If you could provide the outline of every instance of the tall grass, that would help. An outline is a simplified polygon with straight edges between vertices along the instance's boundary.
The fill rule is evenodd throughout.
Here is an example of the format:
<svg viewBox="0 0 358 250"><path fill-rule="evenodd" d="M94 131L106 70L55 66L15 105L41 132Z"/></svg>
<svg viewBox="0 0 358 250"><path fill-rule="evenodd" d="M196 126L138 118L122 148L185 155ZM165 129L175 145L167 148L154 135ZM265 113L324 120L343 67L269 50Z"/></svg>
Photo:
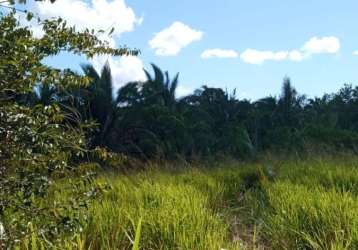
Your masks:
<svg viewBox="0 0 358 250"><path fill-rule="evenodd" d="M211 249L215 250L226 249L358 249L358 172L357 159L353 156L349 158L297 160L282 161L277 159L261 160L257 163L238 164L234 162L222 164L214 168L188 168L180 170L163 169L159 167L140 172L123 175L102 175L96 182L110 184L111 188L104 196L102 200L94 203L86 214L89 220L83 231L73 239L69 239L57 249ZM43 241L31 238L27 241L29 245L43 246ZM268 168L274 172L269 173Z"/></svg>
<svg viewBox="0 0 358 250"><path fill-rule="evenodd" d="M290 182L279 182L266 190L269 201L269 206L265 211L263 215L263 220L266 225L263 232L268 235L274 248L299 249L358 249L358 199L349 192L340 192L334 189L327 191L320 187L308 187L300 185L291 184Z"/></svg>
<svg viewBox="0 0 358 250"><path fill-rule="evenodd" d="M270 247L276 249L358 249L358 163L357 158L352 157L348 159L336 159L324 160L320 159L305 161L294 161L282 163L277 169L278 175L275 182L266 184L260 192L254 191L247 195L245 206L250 207L256 222L261 225L260 232L269 243Z"/></svg>
<svg viewBox="0 0 358 250"><path fill-rule="evenodd" d="M225 185L209 175L193 170L185 173L175 175L158 171L119 178L115 177L108 180L112 186L112 191L107 194L103 202L95 204L92 208L92 220L84 233L87 239L93 239L86 246L95 249L129 249L134 242L136 225L141 219L141 234L140 245L142 249L218 249L223 248L238 249L238 245L230 241L228 218L228 211L223 209L225 200L223 198L228 191Z"/></svg>

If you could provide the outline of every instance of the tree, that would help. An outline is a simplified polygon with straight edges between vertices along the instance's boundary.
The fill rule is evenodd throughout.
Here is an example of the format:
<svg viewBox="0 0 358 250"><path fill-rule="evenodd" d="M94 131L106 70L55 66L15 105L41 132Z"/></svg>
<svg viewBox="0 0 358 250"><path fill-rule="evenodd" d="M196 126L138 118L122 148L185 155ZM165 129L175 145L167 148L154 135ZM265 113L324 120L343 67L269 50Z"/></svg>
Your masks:
<svg viewBox="0 0 358 250"><path fill-rule="evenodd" d="M189 138L193 138L191 147L192 154L212 155L217 154L230 155L236 157L242 157L251 156L253 152L252 143L244 123L244 119L248 112L246 102L239 102L235 97L235 90L231 95L219 88L211 88L203 85L202 89L195 91L194 94L186 97L181 100L182 109L184 113L186 128L189 128Z"/></svg>
<svg viewBox="0 0 358 250"><path fill-rule="evenodd" d="M10 1L11 12L1 12L0 21L0 155L0 221L4 226L8 237L5 243L12 247L15 239L21 239L26 236L26 227L30 221L41 228L40 232L50 238L57 237L52 232L70 227L74 221L61 216L60 210L56 216L50 212L58 209L46 203L36 201L46 198L48 186L55 180L54 175L64 175L74 167L72 159L87 152L85 134L81 122L74 127L64 121L69 114L59 107L59 103L51 102L52 88L60 91L71 86L83 86L89 83L88 77L84 77L70 70L61 70L43 64L43 59L57 54L62 51L89 57L99 54L121 55L131 53L136 55L138 51L132 51L125 48L115 49L108 47L106 43L99 40L93 31L87 29L83 31L76 31L75 27L69 27L64 19L39 20L38 24L43 28L45 35L41 38L34 38L29 28L20 25L16 19L15 2ZM19 100L19 96L31 93L35 87L40 85L38 105L29 105ZM35 16L31 13L27 12L28 21ZM19 0L18 5L27 1Z"/></svg>
<svg viewBox="0 0 358 250"><path fill-rule="evenodd" d="M98 74L92 65L83 65L82 68L85 73L91 80L90 84L86 89L88 93L89 113L89 117L94 120L99 124L97 133L95 133L92 143L93 147L106 145L106 138L111 130L117 118L117 113L118 99L113 97L113 93L112 86L113 86L110 66L107 62L102 69L101 75Z"/></svg>
<svg viewBox="0 0 358 250"><path fill-rule="evenodd" d="M296 107L297 103L297 93L296 89L292 87L290 78L286 77L285 76L283 83L281 95L278 102L278 109L282 118L282 122L285 124L292 124L293 122L294 116L293 112Z"/></svg>
<svg viewBox="0 0 358 250"><path fill-rule="evenodd" d="M177 73L171 81L167 70L164 74L159 67L154 64L151 64L154 72L154 77L147 71L145 69L145 73L148 79L144 85L143 84L142 94L146 101L151 104L156 103L163 105L174 110L176 101L175 97L175 93L178 83L179 74Z"/></svg>
<svg viewBox="0 0 358 250"><path fill-rule="evenodd" d="M271 130L274 128L274 116L276 112L277 108L277 101L275 97L266 97L256 101L252 105L251 114L249 120L249 130L252 135L254 145L257 151L261 150L266 148L272 143L271 138L268 138Z"/></svg>
<svg viewBox="0 0 358 250"><path fill-rule="evenodd" d="M177 101L175 95L175 91L178 84L178 74L171 80L167 71L165 73L157 66L152 64L154 74L153 76L146 70L147 81L143 82L132 82L119 89L117 97L117 108L120 115L115 127L116 145L119 151L137 155L145 158L158 157L175 157L181 149L181 142L183 135L184 126L180 112L177 111Z"/></svg>

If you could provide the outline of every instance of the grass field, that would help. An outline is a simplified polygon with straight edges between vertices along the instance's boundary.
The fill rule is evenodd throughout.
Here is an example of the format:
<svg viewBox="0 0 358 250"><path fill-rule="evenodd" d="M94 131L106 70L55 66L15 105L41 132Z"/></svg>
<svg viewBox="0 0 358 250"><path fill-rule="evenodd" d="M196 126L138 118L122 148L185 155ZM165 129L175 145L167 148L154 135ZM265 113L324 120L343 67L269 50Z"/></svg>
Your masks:
<svg viewBox="0 0 358 250"><path fill-rule="evenodd" d="M102 175L97 181L101 183L109 182L111 188L104 196L102 202L95 202L90 208L88 213L90 221L81 234L66 245L61 245L62 249L137 249L136 244L141 249L293 249L358 249L358 158L350 156L335 158L318 158L306 160L274 160L267 158L254 163L239 163L233 162L213 164L213 168L194 166L179 169L171 167L152 167L148 170L128 174L112 175ZM36 246L42 246L39 241Z"/></svg>

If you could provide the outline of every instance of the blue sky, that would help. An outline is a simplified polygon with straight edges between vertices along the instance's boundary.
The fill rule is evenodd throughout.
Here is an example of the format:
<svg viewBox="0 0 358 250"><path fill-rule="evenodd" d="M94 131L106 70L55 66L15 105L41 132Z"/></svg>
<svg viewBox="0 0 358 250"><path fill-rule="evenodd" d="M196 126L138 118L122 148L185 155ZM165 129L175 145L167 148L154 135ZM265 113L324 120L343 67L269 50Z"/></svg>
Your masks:
<svg viewBox="0 0 358 250"><path fill-rule="evenodd" d="M123 59L110 59L113 65L118 86L128 79L139 79L143 77L139 71L142 66L148 68L151 61L173 75L180 71L181 95L205 84L211 86L226 88L230 90L236 88L240 98L256 99L270 94L274 95L279 94L283 77L288 75L299 92L313 96L336 91L345 83L356 83L358 78L358 56L353 55L358 48L358 38L357 34L358 20L357 15L358 1L354 0L335 1L331 0L253 0L249 1L233 0L194 0L167 1L129 0L106 0L61 0L59 6L50 9L39 5L35 9L45 16L66 15L74 24L98 27L109 26L114 22L117 33L109 40L116 45L125 45L138 48L142 51L140 58L127 61ZM63 55L49 60L49 63L78 69L79 62L85 62L84 58L75 58ZM98 68L104 60L93 61ZM221 49L207 52L207 57L203 56L203 51ZM69 5L75 14L68 14ZM85 21L91 12L94 16Z"/></svg>

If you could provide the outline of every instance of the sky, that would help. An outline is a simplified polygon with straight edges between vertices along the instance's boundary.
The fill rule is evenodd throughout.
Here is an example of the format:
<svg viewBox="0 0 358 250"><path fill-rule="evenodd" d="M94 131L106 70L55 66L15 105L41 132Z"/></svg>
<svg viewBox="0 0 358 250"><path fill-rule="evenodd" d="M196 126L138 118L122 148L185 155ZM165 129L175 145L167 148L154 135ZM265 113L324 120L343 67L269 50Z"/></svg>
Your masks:
<svg viewBox="0 0 358 250"><path fill-rule="evenodd" d="M111 64L115 90L130 80L145 80L143 68L150 69L150 63L154 63L164 70L168 70L171 76L180 73L180 84L177 92L177 96L183 96L204 85L223 88L229 91L236 89L238 97L254 100L269 95L278 95L281 89L282 79L286 76L290 77L298 92L312 97L337 91L345 83L358 83L358 38L357 34L358 20L357 16L358 0L249 0L153 0L59 0L55 4L32 2L30 7L41 16L46 17L61 16L80 29L85 27L108 30L116 28L111 36L103 35L102 39L106 40L113 46L126 45L131 48L138 48L141 52L140 57L123 57L119 58L101 57L90 60L99 70L107 60ZM63 68L67 67L80 70L80 64L89 61L84 58L63 54L50 59L46 62ZM34 26L34 35L41 36L41 31Z"/></svg>

